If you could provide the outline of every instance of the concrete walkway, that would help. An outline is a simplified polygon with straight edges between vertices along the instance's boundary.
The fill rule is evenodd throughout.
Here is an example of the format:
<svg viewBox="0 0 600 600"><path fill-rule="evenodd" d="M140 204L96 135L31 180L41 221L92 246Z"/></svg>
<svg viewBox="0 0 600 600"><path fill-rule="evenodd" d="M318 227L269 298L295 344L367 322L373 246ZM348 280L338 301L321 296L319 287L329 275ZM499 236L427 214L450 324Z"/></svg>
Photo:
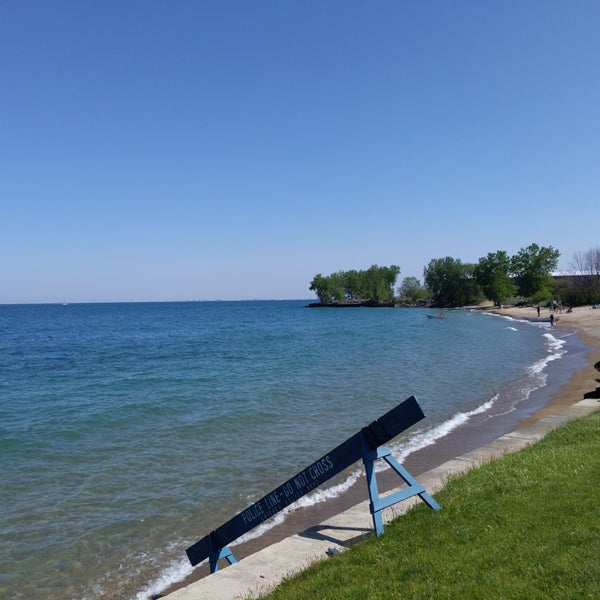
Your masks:
<svg viewBox="0 0 600 600"><path fill-rule="evenodd" d="M285 539L251 555L238 562L164 597L168 600L239 600L257 597L270 591L285 577L300 571L314 562L327 559L327 550L342 551L360 538L372 534L373 528L368 501L364 501L344 512L314 527ZM543 418L531 425L505 435L486 446L450 460L431 470L419 475L418 480L431 495L443 488L448 479L500 456L517 451L539 440L552 430L575 418L581 417L600 409L600 402L595 399L588 399L579 402L557 414ZM405 513L421 500L416 496L384 510L384 523Z"/></svg>

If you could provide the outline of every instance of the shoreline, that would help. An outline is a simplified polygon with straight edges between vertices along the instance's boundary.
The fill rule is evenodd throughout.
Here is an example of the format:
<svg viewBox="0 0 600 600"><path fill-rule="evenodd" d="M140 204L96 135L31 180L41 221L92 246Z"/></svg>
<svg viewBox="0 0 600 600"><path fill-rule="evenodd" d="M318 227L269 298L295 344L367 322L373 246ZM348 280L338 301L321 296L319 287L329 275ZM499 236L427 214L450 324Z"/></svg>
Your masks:
<svg viewBox="0 0 600 600"><path fill-rule="evenodd" d="M600 360L600 310L591 308L591 306L576 307L571 313L558 313L554 328L556 330L573 330L587 346L586 358L587 366L573 373L568 381L564 382L558 391L551 396L545 406L539 409L530 417L520 422L521 426L529 425L543 418L567 407L582 399L584 394L593 391L597 386L594 378L599 375L592 366ZM535 307L523 307L491 308L479 309L503 316L524 320L532 320L538 317Z"/></svg>
<svg viewBox="0 0 600 600"><path fill-rule="evenodd" d="M461 426L437 442L410 455L403 464L411 474L417 478L446 462L469 452L473 452L506 434L531 425L550 415L554 415L582 400L585 394L596 389L594 363L600 360L600 310L594 310L589 307L578 307L571 313L558 315L554 330L560 332L574 331L585 346L585 366L571 373L567 381L558 382L551 391L545 386L531 395L539 395L537 403L541 407L528 410L528 414L516 413L504 419L490 421L474 419L465 426ZM347 510L368 499L368 491L362 475L353 486L339 497L288 514L284 522L257 538L235 546L234 555L240 560L312 528L317 524L333 518ZM472 309L521 320L533 320L537 318L535 307L515 308L498 308L484 306ZM164 589L156 598L162 598L187 587L208 575L208 565L200 565L187 578ZM377 475L382 494L398 486L398 477L394 472L385 471Z"/></svg>

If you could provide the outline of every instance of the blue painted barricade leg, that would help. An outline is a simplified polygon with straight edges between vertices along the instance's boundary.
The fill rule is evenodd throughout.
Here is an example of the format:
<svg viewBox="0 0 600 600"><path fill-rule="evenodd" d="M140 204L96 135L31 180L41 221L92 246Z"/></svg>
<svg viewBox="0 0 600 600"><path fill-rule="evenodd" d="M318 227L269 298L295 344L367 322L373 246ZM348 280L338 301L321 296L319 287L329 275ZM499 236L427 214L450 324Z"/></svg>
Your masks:
<svg viewBox="0 0 600 600"><path fill-rule="evenodd" d="M228 547L221 547L217 539L215 532L209 535L209 565L211 574L218 571L218 561L224 558L231 564L236 563L237 561L232 552Z"/></svg>
<svg viewBox="0 0 600 600"><path fill-rule="evenodd" d="M434 510L439 510L440 506L418 481L403 467L394 458L389 450L384 446L373 447L373 438L363 429L362 443L363 451L363 461L365 468L370 499L370 511L372 515L374 529L377 536L381 536L384 532L384 527L382 513L383 509L417 495ZM408 487L381 498L379 494L375 471L375 463L376 459L383 459L395 470L404 481Z"/></svg>

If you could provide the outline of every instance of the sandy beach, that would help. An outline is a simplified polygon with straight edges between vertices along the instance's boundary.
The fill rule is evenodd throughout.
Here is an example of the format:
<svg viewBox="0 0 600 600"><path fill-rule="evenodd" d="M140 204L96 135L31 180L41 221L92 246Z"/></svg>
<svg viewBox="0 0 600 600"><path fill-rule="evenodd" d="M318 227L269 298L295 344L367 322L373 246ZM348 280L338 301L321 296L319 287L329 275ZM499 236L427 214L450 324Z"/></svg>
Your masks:
<svg viewBox="0 0 600 600"><path fill-rule="evenodd" d="M594 391L600 384L595 381L595 377L600 377L600 373L594 370L593 365L600 361L600 309L594 309L590 306L575 307L569 314L565 311L555 313L555 328L576 331L578 335L589 347L588 359L589 367L576 372L563 386L557 394L548 399L548 404L527 421L536 420L553 413L582 399L585 394ZM495 313L521 319L537 319L537 311L535 306L529 307L508 307L500 309L485 308ZM549 317L550 313L548 309L541 309L540 317Z"/></svg>
<svg viewBox="0 0 600 600"><path fill-rule="evenodd" d="M558 335L573 330L586 345L586 367L572 374L569 380L550 389L543 388L537 392L538 399L529 405L529 412L516 412L501 419L490 421L473 419L468 426L456 430L435 444L418 451L408 457L403 465L416 477L433 472L439 467L458 457L478 452L481 448L508 434L528 427L565 410L584 399L584 395L594 392L600 385L596 380L600 375L592 366L600 360L600 311L587 306L574 308L571 313L556 313L554 328ZM361 478L351 489L340 497L312 507L295 511L283 523L256 540L235 547L235 552L237 559L242 559L315 527L316 523L322 523L368 500L368 492ZM488 305L476 309L518 319L534 320L538 317L536 307L508 307L500 309ZM398 484L397 475L387 470L377 477L381 493L394 489ZM184 588L207 575L207 568L200 565L188 579L163 592L168 595L176 589ZM546 309L541 311L541 317L548 317L550 312Z"/></svg>

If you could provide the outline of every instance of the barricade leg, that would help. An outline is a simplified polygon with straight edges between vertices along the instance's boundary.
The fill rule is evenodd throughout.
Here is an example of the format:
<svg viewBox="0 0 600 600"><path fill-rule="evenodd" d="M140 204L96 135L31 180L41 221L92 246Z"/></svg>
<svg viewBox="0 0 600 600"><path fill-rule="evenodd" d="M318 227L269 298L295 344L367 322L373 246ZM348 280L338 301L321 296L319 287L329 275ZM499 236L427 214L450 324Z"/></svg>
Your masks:
<svg viewBox="0 0 600 600"><path fill-rule="evenodd" d="M363 457L370 500L370 510L376 535L381 536L384 532L384 527L382 513L383 509L417 495L432 509L439 510L440 506L418 481L403 467L394 458L384 445L373 449L363 434ZM384 497L380 498L375 471L375 463L376 459L384 459L406 483L408 487Z"/></svg>
<svg viewBox="0 0 600 600"><path fill-rule="evenodd" d="M229 564L233 564L237 562L237 560L230 549L227 547L221 547L213 531L209 538L209 565L211 574L218 570L218 561L223 558L227 560Z"/></svg>

